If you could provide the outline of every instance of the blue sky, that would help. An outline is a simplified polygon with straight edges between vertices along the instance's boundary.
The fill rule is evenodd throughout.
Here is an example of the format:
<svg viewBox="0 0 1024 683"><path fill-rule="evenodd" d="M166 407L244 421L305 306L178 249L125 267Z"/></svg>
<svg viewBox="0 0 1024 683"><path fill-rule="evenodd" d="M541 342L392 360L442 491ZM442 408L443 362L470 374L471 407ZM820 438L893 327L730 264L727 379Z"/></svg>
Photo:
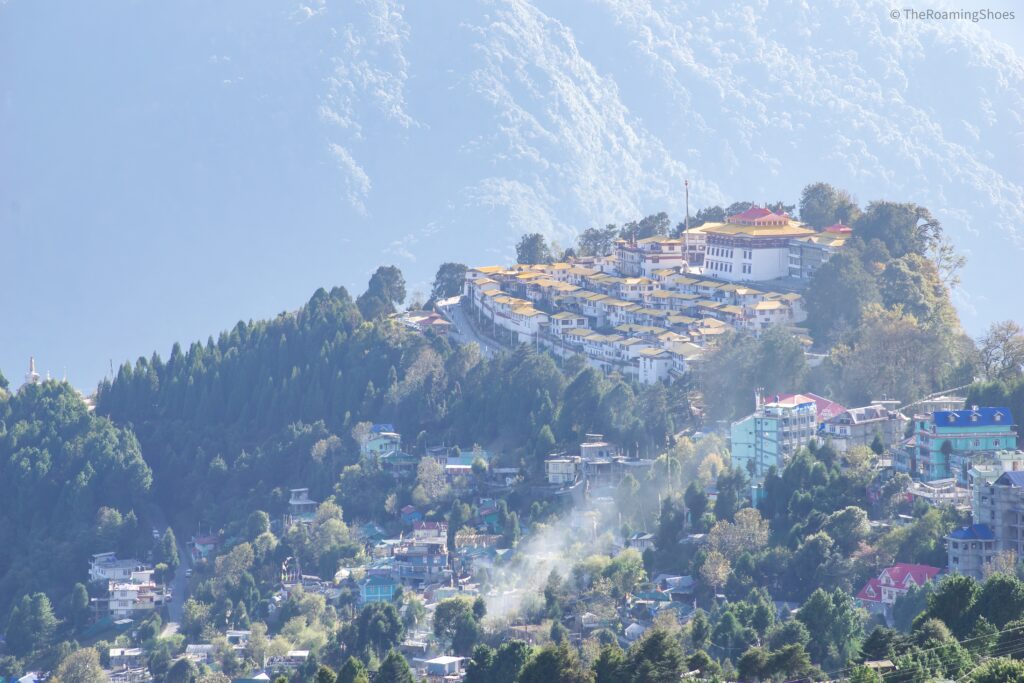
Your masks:
<svg viewBox="0 0 1024 683"><path fill-rule="evenodd" d="M343 285L358 293L377 264L401 266L413 290L424 290L441 260L490 263L509 259L518 234L537 229L564 244L589 225L624 221L661 210L682 216L681 181L691 178L693 207L740 199L793 201L805 184L822 179L847 188L859 199L914 200L930 207L971 260L957 304L972 334L994 319L1024 318L1021 304L1000 292L1021 257L1023 143L1021 19L992 26L921 26L889 20L885 2L778 3L754 9L699 2L553 1L450 4L364 2L251 3L31 2L0 2L0 199L0 370L17 385L32 354L42 368L88 392L113 364L227 329L240 319L261 318L298 307L319 286Z"/></svg>

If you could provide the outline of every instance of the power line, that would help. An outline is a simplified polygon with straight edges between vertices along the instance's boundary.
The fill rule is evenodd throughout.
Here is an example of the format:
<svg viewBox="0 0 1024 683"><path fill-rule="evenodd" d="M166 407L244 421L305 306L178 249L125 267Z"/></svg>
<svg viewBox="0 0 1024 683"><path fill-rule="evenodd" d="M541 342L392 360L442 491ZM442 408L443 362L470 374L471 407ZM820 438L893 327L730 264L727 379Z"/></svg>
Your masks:
<svg viewBox="0 0 1024 683"><path fill-rule="evenodd" d="M997 637L1002 634L1017 631L1024 629L1024 623L1023 625L1003 629L990 634L962 639L954 639L943 644L923 649L914 650L912 654L925 654L949 647L952 643L956 643L962 646L967 643ZM838 675L853 671L856 667L862 666L858 664L830 672L825 672L829 680L833 680ZM891 675L899 674L898 670L881 675L883 679Z"/></svg>

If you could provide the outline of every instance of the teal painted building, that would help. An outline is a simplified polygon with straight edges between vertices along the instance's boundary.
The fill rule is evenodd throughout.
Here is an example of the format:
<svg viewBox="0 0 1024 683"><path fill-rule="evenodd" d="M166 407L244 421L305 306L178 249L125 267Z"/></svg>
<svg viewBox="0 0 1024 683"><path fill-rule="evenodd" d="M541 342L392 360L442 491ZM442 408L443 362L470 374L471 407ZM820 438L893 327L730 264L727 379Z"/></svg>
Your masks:
<svg viewBox="0 0 1024 683"><path fill-rule="evenodd" d="M797 394L760 405L753 414L731 425L730 440L732 465L750 473L755 481L762 479L772 466L782 470L791 457L815 435L817 426L816 402L807 396Z"/></svg>
<svg viewBox="0 0 1024 683"><path fill-rule="evenodd" d="M374 602L391 602L393 598L398 585L397 581L389 576L375 575L371 575L366 577L360 585L360 600L361 604L366 604Z"/></svg>
<svg viewBox="0 0 1024 683"><path fill-rule="evenodd" d="M979 458L993 456L999 451L1017 449L1017 438L1010 409L1003 407L973 407L955 411L939 411L915 417L915 434L909 450L909 471L913 475L929 481L938 479L955 478L960 485L969 485L969 472L974 461Z"/></svg>

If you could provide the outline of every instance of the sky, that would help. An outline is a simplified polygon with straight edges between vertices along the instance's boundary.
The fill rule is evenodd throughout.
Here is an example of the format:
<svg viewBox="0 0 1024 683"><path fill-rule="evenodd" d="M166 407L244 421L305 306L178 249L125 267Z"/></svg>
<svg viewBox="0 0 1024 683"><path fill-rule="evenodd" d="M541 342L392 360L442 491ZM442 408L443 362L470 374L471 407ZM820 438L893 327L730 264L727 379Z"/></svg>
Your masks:
<svg viewBox="0 0 1024 683"><path fill-rule="evenodd" d="M0 7L0 369L17 386L33 354L41 372L64 377L87 393L120 362L214 335L238 322L298 308L318 287L345 286L356 296L378 264L398 264L414 292L424 292L441 261L509 262L518 235L538 230L565 246L586 227L630 220L663 210L681 220L683 179L691 180L691 208L740 200L795 202L803 185L822 179L847 189L862 203L879 198L922 203L938 216L969 262L956 302L967 330L976 336L993 320L1024 317L1019 297L1006 297L1024 248L1023 18L975 23L892 20L887 2L767 2L730 6L718 2L519 0L459 3L332 2L253 3L241 0L163 3L6 0ZM1004 11L1013 7L964 2L956 6Z"/></svg>

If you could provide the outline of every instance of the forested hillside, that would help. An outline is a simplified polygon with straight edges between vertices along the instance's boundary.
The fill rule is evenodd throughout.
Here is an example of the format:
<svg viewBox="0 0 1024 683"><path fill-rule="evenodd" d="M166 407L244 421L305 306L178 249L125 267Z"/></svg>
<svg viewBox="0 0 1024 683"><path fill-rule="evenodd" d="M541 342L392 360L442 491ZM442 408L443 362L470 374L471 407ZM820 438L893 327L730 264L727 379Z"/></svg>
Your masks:
<svg viewBox="0 0 1024 683"><path fill-rule="evenodd" d="M736 419L750 412L753 389L764 386L770 393L812 391L854 407L883 397L909 403L928 394L970 383L975 376L992 376L971 339L964 332L949 293L966 261L951 245L939 221L926 208L910 203L872 201L862 210L845 191L821 182L806 186L799 200L800 218L817 229L842 221L852 226L852 235L843 248L816 271L804 292L811 348L805 348L795 336L779 329L757 336L745 332L728 336L710 353L704 366L704 395L711 418ZM748 204L735 204L725 209L712 206L697 213L696 222L718 219ZM993 349L1003 349L1008 341L993 338ZM819 355L817 364L802 352L807 349Z"/></svg>
<svg viewBox="0 0 1024 683"><path fill-rule="evenodd" d="M308 486L319 499L331 494L341 468L358 463L358 449L350 433L360 421L391 422L405 435L407 451L442 442L489 445L497 439L508 445L508 457L539 468L542 458L559 443L573 443L589 430L603 431L618 441L655 454L673 432L673 413L682 403L668 400L670 389L662 385L641 389L620 379L605 377L573 360L560 367L549 355L523 348L488 361L473 347L452 347L445 339L413 333L386 317L364 322L359 308L381 309L365 295L356 303L342 287L330 291L318 290L303 308L268 321L241 323L204 344L194 343L185 352L176 344L166 362L156 354L122 366L115 381L100 386L97 411L134 428L156 476L157 492L169 515L185 512L205 521L225 521L251 509L280 509L289 486ZM346 500L346 511L370 517L383 514L382 499L363 509Z"/></svg>
<svg viewBox="0 0 1024 683"><path fill-rule="evenodd" d="M132 551L149 533L140 533L134 510L140 509L151 483L151 471L142 458L138 442L130 430L117 427L105 418L91 415L81 397L66 383L49 382L26 386L13 395L0 388L0 478L4 492L0 518L0 614L5 614L12 601L24 593L44 591L56 599L68 595L87 569L90 554L111 550Z"/></svg>

